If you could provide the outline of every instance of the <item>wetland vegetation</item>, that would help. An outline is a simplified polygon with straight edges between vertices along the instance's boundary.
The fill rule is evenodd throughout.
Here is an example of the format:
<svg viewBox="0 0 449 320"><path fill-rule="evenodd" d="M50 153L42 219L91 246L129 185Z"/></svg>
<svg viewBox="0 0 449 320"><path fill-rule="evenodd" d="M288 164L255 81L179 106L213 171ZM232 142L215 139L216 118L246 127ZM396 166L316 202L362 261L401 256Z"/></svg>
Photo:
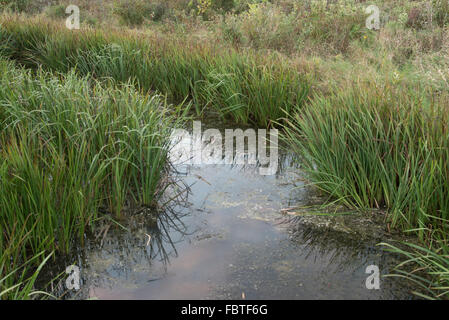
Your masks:
<svg viewBox="0 0 449 320"><path fill-rule="evenodd" d="M154 1L132 0L91 1L55 1L50 5L30 0L12 1L0 0L0 261L0 295L2 299L49 298L35 283L46 263L82 245L105 219L119 229L130 211L145 208L157 215L164 194L173 184L171 163L168 158L171 132L191 119L203 119L212 116L227 124L280 129L283 141L299 163L308 180L328 201L352 210L375 209L383 214L385 229L416 236L414 243L385 243L384 247L401 255L404 260L393 273L417 284L419 297L448 299L449 289L449 5L447 0L417 1L402 0L370 2L359 1L257 0ZM70 3L80 7L81 29L69 30L65 24L65 9ZM369 3L380 7L380 30L369 30L365 25Z"/></svg>

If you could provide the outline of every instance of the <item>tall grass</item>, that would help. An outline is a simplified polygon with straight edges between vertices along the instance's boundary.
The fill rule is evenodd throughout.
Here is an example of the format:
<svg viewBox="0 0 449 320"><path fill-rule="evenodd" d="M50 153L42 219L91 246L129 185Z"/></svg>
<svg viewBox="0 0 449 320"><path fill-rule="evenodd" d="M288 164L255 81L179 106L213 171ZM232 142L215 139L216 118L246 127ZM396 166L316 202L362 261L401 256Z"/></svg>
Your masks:
<svg viewBox="0 0 449 320"><path fill-rule="evenodd" d="M170 117L158 98L147 94L164 93L172 103L191 100L198 116L208 109L244 125L249 123L267 127L276 122L284 123L286 136L295 152L301 156L303 166L312 182L324 192L352 207L374 207L385 209L390 225L405 230L415 230L425 247L413 247L414 252L395 250L406 255L408 260L427 270L431 279L430 292L440 291L435 296L445 296L447 292L447 242L444 237L434 238L433 234L447 234L449 214L449 162L448 101L445 93L425 92L420 88L405 88L389 83L358 83L352 88L334 89L329 96L316 95L305 105L309 92L309 82L283 58L272 54L263 55L211 45L192 44L181 40L152 38L137 32L102 31L89 29L73 32L51 22L2 16L0 20L0 53L28 68L35 70L37 79L33 80L29 71L2 68L0 120L2 124L0 154L0 208L6 208L4 219L5 231L2 246L21 232L12 248L32 248L25 253L18 249L13 265L17 266L33 254L42 262L41 252L51 250L68 251L76 233L78 240L98 217L100 208L120 216L129 202L151 206L162 188L159 184L165 163L167 127ZM342 33L328 32L321 26L334 24L334 17L328 13L325 20L316 19L308 38L331 44L339 53L349 50L352 39L361 39L364 34L358 26L362 21L360 15L348 16ZM49 77L41 69L68 76ZM18 223L14 212L20 212Z"/></svg>
<svg viewBox="0 0 449 320"><path fill-rule="evenodd" d="M45 252L67 253L75 241L82 243L86 232L92 229L101 212L106 212L120 218L126 208L134 206L154 207L167 184L166 174L170 132L176 124L174 109L168 107L159 95L142 95L129 85L121 84L120 90L113 86L104 86L88 78L79 79L73 72L56 77L39 70L33 71L16 68L12 63L0 61L0 230L1 257L0 267L0 292L10 289L6 284L28 277L31 267L44 261ZM36 263L27 263L33 258ZM23 273L21 277L15 270ZM26 265L22 272L21 265Z"/></svg>
<svg viewBox="0 0 449 320"><path fill-rule="evenodd" d="M78 75L91 75L99 79L111 79L126 83L130 81L139 88L145 91L156 91L166 94L171 102L179 103L189 98L194 104L198 115L201 115L205 108L214 110L224 118L230 118L240 123L251 123L268 127L272 122L280 119L295 106L301 106L308 92L308 81L279 57L273 55L265 57L258 56L229 49L217 52L215 47L178 43L174 41L148 38L143 40L141 35L133 33L124 34L94 30L84 30L75 33L51 23L40 21L25 21L16 17L10 18L2 17L3 38L9 37L9 57L28 67L42 67L49 70L64 72L74 69Z"/></svg>
<svg viewBox="0 0 449 320"><path fill-rule="evenodd" d="M328 97L316 97L306 109L298 110L286 126L286 136L294 150L302 156L304 168L307 172L310 180L321 190L351 207L364 208L374 207L384 209L388 212L387 218L392 227L416 232L423 245L436 241L432 247L437 251L420 251L431 256L422 255L416 261L439 268L438 263L444 261L446 269L449 262L446 255L440 254L447 249L446 242L434 238L432 234L447 234L449 230L447 222L449 218L449 123L447 95L431 95L418 88L414 91L397 86L369 84L359 84L351 88L337 89ZM428 268L429 276L434 271Z"/></svg>
<svg viewBox="0 0 449 320"><path fill-rule="evenodd" d="M389 86L377 87L370 85L356 87L338 91L328 98L319 97L313 100L308 108L295 116L287 130L290 139L299 153L303 155L304 164L312 181L316 182L319 188L343 201L349 206L389 208L391 224L405 229L435 227L442 225L440 220L431 218L430 214L441 219L449 219L449 139L447 106L419 92L403 91ZM419 231L420 238L424 238L424 233Z"/></svg>
<svg viewBox="0 0 449 320"><path fill-rule="evenodd" d="M395 273L388 276L405 278L417 284L417 288L414 293L419 296L428 299L449 299L449 247L447 241L447 233L443 238L439 238L437 242L431 247L407 243L400 246L389 243L381 243L390 251L399 254L405 258L402 262L395 267Z"/></svg>
<svg viewBox="0 0 449 320"><path fill-rule="evenodd" d="M297 73L276 57L260 57L229 51L217 53L210 47L182 47L175 42L141 41L136 34L126 37L121 34L87 30L74 33L50 23L3 18L0 32L1 54L28 69L21 69L8 62L0 61L0 190L2 262L0 272L5 281L0 282L0 292L9 293L3 297L17 298L14 289L34 286L34 267L43 262L45 252L67 253L75 241L82 242L85 234L101 216L100 212L107 212L119 218L128 206L154 206L166 187L165 170L170 129L176 125L175 116L181 114L180 108L168 107L155 92L162 92L173 102L192 101L198 115L208 108L227 118L243 123L253 123L268 127L295 106L301 106L308 92L308 85Z"/></svg>

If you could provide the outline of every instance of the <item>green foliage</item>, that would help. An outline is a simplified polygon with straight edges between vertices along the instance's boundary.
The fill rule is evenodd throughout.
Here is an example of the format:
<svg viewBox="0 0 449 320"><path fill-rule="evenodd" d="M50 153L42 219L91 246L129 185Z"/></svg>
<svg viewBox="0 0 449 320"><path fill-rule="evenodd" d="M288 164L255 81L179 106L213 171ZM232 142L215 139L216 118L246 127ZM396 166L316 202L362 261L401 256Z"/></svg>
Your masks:
<svg viewBox="0 0 449 320"><path fill-rule="evenodd" d="M114 13L119 16L120 19L123 24L131 26L139 26L147 19L155 21L160 21L168 11L167 5L163 2L156 2L141 0L117 0L114 5Z"/></svg>
<svg viewBox="0 0 449 320"><path fill-rule="evenodd" d="M424 10L418 7L413 7L410 11L408 15L407 21L405 25L410 28L419 29L417 30L423 29L427 26L429 22L427 16L427 15Z"/></svg>
<svg viewBox="0 0 449 320"><path fill-rule="evenodd" d="M0 279L6 276L7 281L1 282L0 292L25 279L34 266L44 261L42 252L68 253L74 241L83 242L85 233L93 227L97 219L101 218L100 209L120 218L124 214L125 203L135 207L154 207L169 180L165 179L170 134L175 122L172 117L172 112L158 95L142 95L131 86L123 84L118 89L112 84L106 87L88 78L78 79L73 72L65 76L54 77L39 70L33 72L15 68L12 64L2 62L0 76L0 211L0 241L2 253L0 260ZM25 274L16 271L34 257L38 257L24 269Z"/></svg>
<svg viewBox="0 0 449 320"><path fill-rule="evenodd" d="M46 15L52 18L60 18L58 19L64 18L68 16L66 13L66 6L62 4L58 4L60 5L49 6L45 11Z"/></svg>
<svg viewBox="0 0 449 320"><path fill-rule="evenodd" d="M241 54L231 51L218 56L201 48L189 47L182 47L175 43L166 43L161 48L159 43L146 42L131 38L108 36L100 32L86 32L76 36L64 29L55 30L51 27L37 24L22 25L11 23L6 26L15 42L15 50L11 55L19 61L31 67L42 66L50 70L66 72L74 68L79 75L92 75L99 79L111 79L124 83L129 81L145 91L157 91L166 94L172 102L179 103L187 99L193 102L199 116L205 108L212 108L225 118L230 117L240 123L254 123L265 127L280 119L296 105L302 106L308 91L308 82L281 59L274 56L269 56L259 59L250 54Z"/></svg>
<svg viewBox="0 0 449 320"><path fill-rule="evenodd" d="M137 25L141 25L146 17L148 17L151 12L151 9L147 2L143 1L138 1L120 0L115 2L114 13L119 16L120 19L123 24L131 26Z"/></svg>
<svg viewBox="0 0 449 320"><path fill-rule="evenodd" d="M212 18L216 13L224 14L231 11L234 7L234 0L190 0L185 7L186 10L198 16L201 16L204 20L208 20Z"/></svg>
<svg viewBox="0 0 449 320"><path fill-rule="evenodd" d="M435 15L435 20L437 24L441 27L443 27L449 24L449 0L433 0L432 4L432 8Z"/></svg>
<svg viewBox="0 0 449 320"><path fill-rule="evenodd" d="M224 40L229 42L230 43L235 46L237 46L241 44L243 40L243 35L239 28L234 24L232 23L223 23L222 25L222 29L221 29L223 36Z"/></svg>
<svg viewBox="0 0 449 320"><path fill-rule="evenodd" d="M387 218L392 226L417 233L423 245L405 243L400 246L383 244L406 259L395 268L393 275L411 280L422 288L415 294L425 298L448 298L449 286L449 252L448 248L449 220L449 141L447 100L447 96L431 100L419 90L401 90L388 86L379 87L360 84L355 88L335 89L330 98L316 97L309 106L298 111L286 127L286 137L294 151L301 155L303 167L308 173L309 179L322 191L350 207L363 208L377 207L388 211Z"/></svg>
<svg viewBox="0 0 449 320"><path fill-rule="evenodd" d="M351 207L369 208L374 207L388 209L388 218L393 225L403 229L416 228L421 239L425 238L424 228L447 230L441 219L449 219L449 133L447 129L448 113L444 103L428 98L419 91L402 91L389 87L361 86L353 89L337 90L330 98L316 98L306 110L297 113L287 130L289 139L303 159L310 178L320 189Z"/></svg>
<svg viewBox="0 0 449 320"><path fill-rule="evenodd" d="M8 57L12 56L14 49L13 50L14 45L12 43L12 38L7 31L3 28L1 24L0 25L0 58L4 57Z"/></svg>
<svg viewBox="0 0 449 320"><path fill-rule="evenodd" d="M117 0L114 11L123 23L131 26L140 25L147 19L157 21L162 20L175 5L196 13L180 17L183 28L190 23L210 31L217 20L222 18L221 35L237 49L219 47L193 44L189 39L148 39L138 35L90 31L75 33L49 23L25 22L8 17L0 31L0 54L36 71L41 69L67 75L54 77L39 71L36 75L3 64L0 117L2 140L0 146L0 208L7 208L4 222L6 237L0 237L0 248L8 248L0 261L0 275L18 270L13 276L0 279L0 290L13 287L12 296L18 297L17 283L21 282L25 298L31 293L33 271L22 264L30 257L35 267L44 260L41 252L69 250L71 241L81 236L99 216L98 206L120 216L128 198L137 204L152 205L157 198L163 167L165 151L157 153L144 143L157 132L134 119L134 115L154 125L171 122L163 102L145 93L162 92L173 104L189 100L200 117L207 109L217 113L224 119L267 127L275 121L286 124L286 135L294 151L300 155L311 180L324 192L352 207L378 207L387 211L389 222L402 230L413 228L424 243L422 247L413 247L411 251L397 251L428 272L429 280L402 273L426 285L425 295L443 297L447 291L447 243L449 208L448 103L444 94L448 86L445 31L448 21L448 0L433 0L431 8L411 1L381 3L381 20L388 23L379 33L365 30L365 3L324 1L202 0L165 2ZM438 91L422 92L421 88L399 87L399 75L392 72L380 75L395 80L369 84L359 82L357 87L318 91L307 106L309 84L290 60L271 53L277 51L297 57L313 57L313 64L305 66L330 83L337 72L350 74L350 78L363 77L362 73L352 74L354 63L383 71L396 64L421 83L427 83L425 77L438 82ZM164 139L149 139L155 149L165 150ZM94 184L87 187L75 172L81 171ZM12 224L13 210L21 213L16 225ZM417 61L426 74L415 75ZM82 112L74 114L75 105L83 105ZM106 110L106 104L113 106L103 115L95 110ZM11 265L5 263L6 255L14 257ZM55 218L60 211L68 212L63 218ZM334 59L338 62L327 68L326 63ZM315 59L319 55L332 58L325 60ZM70 148L79 150L79 154L67 152ZM147 159L157 164L149 169ZM120 86L121 90L109 88L105 85ZM43 194L29 191L39 187ZM331 71L325 78L320 70ZM154 110L163 110L159 119ZM423 247L436 238L436 244ZM61 8L54 16L63 16ZM224 17L217 17L217 13L227 13ZM46 216L45 222L35 218ZM27 247L26 255L20 248Z"/></svg>
<svg viewBox="0 0 449 320"><path fill-rule="evenodd" d="M407 279L417 284L419 289L413 292L418 296L427 299L449 299L449 246L447 240L447 233L438 235L436 242L429 246L418 245L411 243L404 243L396 245L385 243L381 243L387 250L400 255L405 258L401 263L396 266L393 274L388 276L398 277ZM448 223L448 221L443 222Z"/></svg>
<svg viewBox="0 0 449 320"><path fill-rule="evenodd" d="M152 9L151 20L156 21L160 21L167 15L169 10L165 2L157 2L159 3L155 3L152 5Z"/></svg>
<svg viewBox="0 0 449 320"><path fill-rule="evenodd" d="M213 8L218 11L222 13L230 12L234 7L235 5L234 0L213 0Z"/></svg>
<svg viewBox="0 0 449 320"><path fill-rule="evenodd" d="M228 15L224 27L226 39L234 41L235 37L229 36L231 30L234 35L239 34L240 42L244 45L248 45L256 49L270 49L288 53L292 53L307 47L315 49L321 53L331 54L345 53L353 40L360 40L364 36L365 16L360 7L355 7L347 5L331 4L327 7L323 1L314 1L308 11L302 3L294 2L287 8L266 1L257 3L247 3L247 10L237 15Z"/></svg>
<svg viewBox="0 0 449 320"><path fill-rule="evenodd" d="M20 12L25 11L28 9L31 3L31 0L0 0L0 9L11 9L11 10Z"/></svg>

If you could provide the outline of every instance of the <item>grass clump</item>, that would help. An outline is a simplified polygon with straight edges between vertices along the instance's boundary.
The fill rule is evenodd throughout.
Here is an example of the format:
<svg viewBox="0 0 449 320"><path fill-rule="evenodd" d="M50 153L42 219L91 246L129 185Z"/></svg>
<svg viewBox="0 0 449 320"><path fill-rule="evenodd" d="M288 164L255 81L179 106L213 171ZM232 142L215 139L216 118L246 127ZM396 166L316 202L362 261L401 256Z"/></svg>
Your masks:
<svg viewBox="0 0 449 320"><path fill-rule="evenodd" d="M63 4L57 4L59 5L50 6L45 9L45 13L48 17L56 19L62 19L68 17L68 16L66 13L66 8L67 6Z"/></svg>
<svg viewBox="0 0 449 320"><path fill-rule="evenodd" d="M114 8L113 12L119 17L122 24L130 26L139 26L144 23L145 19L149 19L153 21L160 21L168 11L167 5L163 2L159 2L139 0L119 0L114 3Z"/></svg>
<svg viewBox="0 0 449 320"><path fill-rule="evenodd" d="M108 34L98 31L89 31L75 34L51 24L29 22L20 24L16 21L10 20L4 23L5 34L13 39L10 57L29 67L35 68L41 66L49 70L64 72L75 69L78 75L91 75L98 79L112 79L118 82L125 83L129 81L146 92L157 91L166 94L172 102L179 103L189 98L194 104L198 115L202 114L205 108L215 111L224 118L230 118L240 123L252 123L267 127L281 118L295 106L302 106L308 93L308 81L284 61L275 55L264 57L257 57L249 53L245 54L230 50L217 54L214 47L192 46L184 46L172 41L161 42L141 41L131 34L127 37L117 33Z"/></svg>
<svg viewBox="0 0 449 320"><path fill-rule="evenodd" d="M11 289L11 285L19 283L33 273L32 267L42 262L49 252L67 253L75 242L82 243L85 235L105 213L119 220L127 209L143 207L155 208L159 197L170 181L166 179L169 142L172 126L176 124L171 112L159 96L142 95L129 85L121 85L120 90L112 86L106 87L88 78L79 79L73 72L64 76L54 77L38 69L34 72L14 67L10 62L0 62L0 70L0 220L2 253L0 260L0 292ZM27 264L33 258L33 263Z"/></svg>
<svg viewBox="0 0 449 320"><path fill-rule="evenodd" d="M287 130L290 140L296 147L296 151L302 155L311 180L322 190L350 206L366 208L370 207L387 208L392 225L403 229L432 227L438 228L443 226L440 220L431 218L427 213L432 213L440 219L449 219L449 140L447 107L437 99L432 99L418 91L404 91L388 86L377 87L369 85L361 85L343 92L338 90L329 98L317 97L304 112L297 114ZM419 230L420 237L424 239L424 233Z"/></svg>
<svg viewBox="0 0 449 320"><path fill-rule="evenodd" d="M1 0L0 3L0 9L8 9L19 12L25 11L30 8L31 0Z"/></svg>
<svg viewBox="0 0 449 320"><path fill-rule="evenodd" d="M390 226L416 233L421 241L422 246L407 247L412 251L394 247L395 252L404 254L408 260L398 267L402 275L406 275L426 288L426 295L440 298L447 297L449 281L446 275L449 262L447 251L447 237L434 236L449 233L449 143L447 95L433 95L416 88L404 88L386 85L382 86L359 83L354 88L335 89L330 97L316 97L307 108L298 111L286 127L287 138L296 152L301 155L303 165L312 183L320 190L350 207L361 208L378 208L387 211L386 217ZM400 268L413 262L416 270L425 270L427 277Z"/></svg>

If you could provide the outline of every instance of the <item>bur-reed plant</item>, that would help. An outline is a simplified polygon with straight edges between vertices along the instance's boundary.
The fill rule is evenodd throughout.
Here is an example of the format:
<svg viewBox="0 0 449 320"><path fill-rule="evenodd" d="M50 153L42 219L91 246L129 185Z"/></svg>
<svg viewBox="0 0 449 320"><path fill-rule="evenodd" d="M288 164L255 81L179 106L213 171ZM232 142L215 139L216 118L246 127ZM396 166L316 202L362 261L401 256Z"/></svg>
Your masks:
<svg viewBox="0 0 449 320"><path fill-rule="evenodd" d="M0 61L0 267L0 292L13 293L16 287L23 290L34 283L33 268L43 262L49 252L68 253L74 242L82 243L87 232L92 230L96 221L106 214L120 219L126 208L139 207L155 207L169 180L164 178L167 173L170 131L182 120L182 115L174 113L178 108L168 107L163 98L157 95L142 94L129 84L105 86L90 78L78 78L73 71L66 75L53 76L39 69L33 71L19 68L10 62ZM25 279L31 279L17 287ZM18 298L9 294L4 296Z"/></svg>
<svg viewBox="0 0 449 320"><path fill-rule="evenodd" d="M149 92L157 91L167 95L171 102L180 103L186 99L193 102L197 115L202 115L205 109L215 111L224 118L245 124L250 123L267 127L274 121L279 120L295 106L302 106L308 93L308 81L281 58L274 55L260 56L245 52L194 44L180 43L172 39L163 39L142 38L142 34L110 32L89 29L73 32L50 22L3 17L4 37L8 36L12 39L10 47L10 57L28 67L42 67L48 70L64 72L74 69L78 75L90 75L98 79L112 79L118 82L126 83L130 82L142 90Z"/></svg>
<svg viewBox="0 0 449 320"><path fill-rule="evenodd" d="M406 248L398 246L389 246L396 252L404 255L407 259L398 268L399 274L421 284L426 290L416 293L423 297L447 297L448 287L447 269L449 264L447 246L449 207L449 119L447 95L425 92L420 88L413 90L399 86L359 83L351 88L335 89L329 97L315 97L307 108L298 110L285 127L286 137L294 151L301 155L303 167L312 183L320 190L350 207L361 208L380 208L386 212L386 218L391 227L417 234L422 245L406 244ZM400 268L406 265L414 265L416 270L425 272L427 276Z"/></svg>
<svg viewBox="0 0 449 320"><path fill-rule="evenodd" d="M350 206L363 208L372 207L388 209L388 217L393 227L397 226L403 229L418 228L438 228L443 225L439 219L449 219L449 156L448 105L444 102L447 97L425 94L419 88L414 91L386 85L360 84L350 88L338 89L329 97L315 97L306 110L298 111L289 124L286 131L289 139L296 152L302 155L304 168L308 171L310 180L319 188ZM421 240L425 237L423 229L417 229Z"/></svg>
<svg viewBox="0 0 449 320"><path fill-rule="evenodd" d="M405 258L401 263L396 266L393 273L387 276L392 277L398 277L408 279L417 285L413 293L420 297L427 299L449 299L449 247L447 241L447 233L442 237L437 237L437 240L431 246L420 245L409 243L402 243L402 245L387 243L381 243L387 250L400 255Z"/></svg>

